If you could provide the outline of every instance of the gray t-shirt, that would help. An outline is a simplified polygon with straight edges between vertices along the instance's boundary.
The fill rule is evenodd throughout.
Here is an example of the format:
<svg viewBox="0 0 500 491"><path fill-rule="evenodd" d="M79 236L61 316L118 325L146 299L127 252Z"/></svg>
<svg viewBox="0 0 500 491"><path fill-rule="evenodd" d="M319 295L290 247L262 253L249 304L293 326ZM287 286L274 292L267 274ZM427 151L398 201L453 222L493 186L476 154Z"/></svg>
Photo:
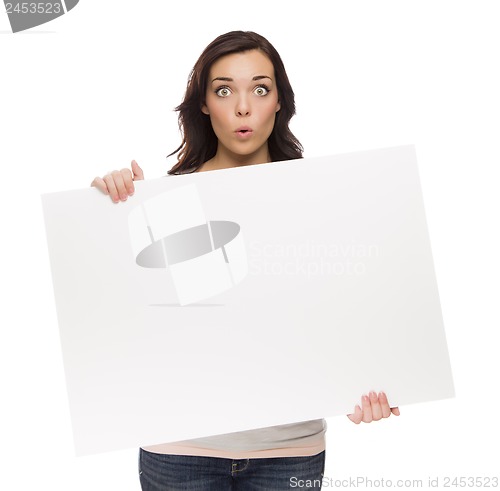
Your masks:
<svg viewBox="0 0 500 491"><path fill-rule="evenodd" d="M326 429L326 421L322 419L303 422L288 424L213 436L195 439L181 442L186 445L218 450L233 451L256 451L280 448L295 447L314 445L323 439Z"/></svg>

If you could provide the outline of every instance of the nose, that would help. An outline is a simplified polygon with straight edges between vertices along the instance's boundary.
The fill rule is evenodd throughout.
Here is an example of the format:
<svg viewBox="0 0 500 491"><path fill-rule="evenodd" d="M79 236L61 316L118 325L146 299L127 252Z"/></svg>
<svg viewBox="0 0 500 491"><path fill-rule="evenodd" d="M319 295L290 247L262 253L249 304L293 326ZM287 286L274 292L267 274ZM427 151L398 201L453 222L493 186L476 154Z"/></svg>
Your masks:
<svg viewBox="0 0 500 491"><path fill-rule="evenodd" d="M236 115L241 117L244 116L249 116L251 112L250 107L250 105L248 99L245 95L241 95L239 98L235 109Z"/></svg>

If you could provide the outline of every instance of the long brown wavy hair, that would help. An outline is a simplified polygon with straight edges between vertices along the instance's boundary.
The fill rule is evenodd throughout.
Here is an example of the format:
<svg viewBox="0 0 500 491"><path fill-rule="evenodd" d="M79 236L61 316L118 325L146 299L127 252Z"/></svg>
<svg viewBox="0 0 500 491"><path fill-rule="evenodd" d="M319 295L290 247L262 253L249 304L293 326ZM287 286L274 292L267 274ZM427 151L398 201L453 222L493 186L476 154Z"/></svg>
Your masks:
<svg viewBox="0 0 500 491"><path fill-rule="evenodd" d="M194 172L210 159L216 155L218 140L213 130L209 116L203 113L201 109L204 105L209 73L212 64L222 56L256 49L266 54L274 66L280 109L277 113L273 130L268 140L268 148L272 162L302 158L303 147L298 140L289 129L289 123L295 112L295 104L294 93L291 86L283 63L279 54L267 39L256 33L249 31L232 31L218 37L207 46L192 69L188 80L187 87L183 102L175 109L178 113L179 128L183 139L181 145L167 157L178 153L178 162L169 170L167 174L181 174Z"/></svg>

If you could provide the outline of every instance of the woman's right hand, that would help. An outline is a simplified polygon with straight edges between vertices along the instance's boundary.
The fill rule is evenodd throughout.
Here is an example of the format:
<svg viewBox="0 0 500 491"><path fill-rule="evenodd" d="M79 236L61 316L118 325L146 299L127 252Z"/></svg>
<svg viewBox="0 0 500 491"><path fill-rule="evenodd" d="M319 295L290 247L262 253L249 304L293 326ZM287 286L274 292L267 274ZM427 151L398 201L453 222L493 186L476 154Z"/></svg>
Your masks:
<svg viewBox="0 0 500 491"><path fill-rule="evenodd" d="M103 178L97 177L92 181L91 186L95 187L104 193L110 196L113 202L126 201L128 197L133 195L135 190L133 181L144 180L144 175L142 170L135 160L132 160L131 165L131 169L125 168L119 171L114 171L104 176Z"/></svg>

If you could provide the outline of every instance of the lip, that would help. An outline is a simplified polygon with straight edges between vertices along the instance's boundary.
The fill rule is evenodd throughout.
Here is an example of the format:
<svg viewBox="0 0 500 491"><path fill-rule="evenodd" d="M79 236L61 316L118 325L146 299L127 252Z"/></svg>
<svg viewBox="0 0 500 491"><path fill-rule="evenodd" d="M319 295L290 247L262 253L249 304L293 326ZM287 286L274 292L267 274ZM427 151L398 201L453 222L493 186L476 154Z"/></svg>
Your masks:
<svg viewBox="0 0 500 491"><path fill-rule="evenodd" d="M253 133L253 129L247 126L241 126L235 130L236 135L240 138L246 138L250 137Z"/></svg>

